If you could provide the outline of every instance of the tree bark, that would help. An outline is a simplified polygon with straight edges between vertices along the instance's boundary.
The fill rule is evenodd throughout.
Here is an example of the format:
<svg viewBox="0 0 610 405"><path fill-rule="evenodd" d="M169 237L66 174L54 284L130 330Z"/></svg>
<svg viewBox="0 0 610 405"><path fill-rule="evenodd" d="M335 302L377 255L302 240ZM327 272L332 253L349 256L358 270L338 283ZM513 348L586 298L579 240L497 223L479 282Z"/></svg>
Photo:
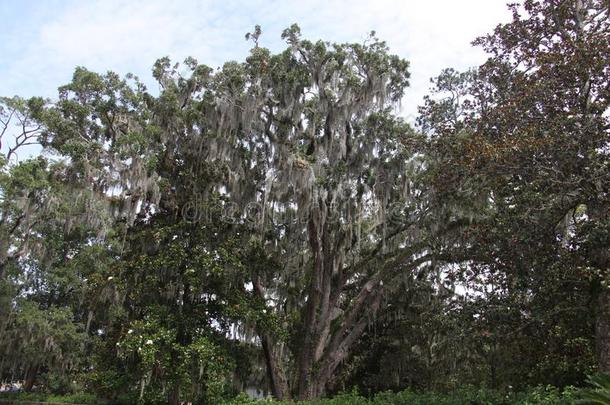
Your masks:
<svg viewBox="0 0 610 405"><path fill-rule="evenodd" d="M597 295L596 322L596 344L597 360L599 371L606 372L610 372L610 292L608 283L610 278L609 268L610 266L609 247L602 244L596 247L592 254L592 264L600 270L602 279L603 280L599 280L599 287ZM609 210L608 204L601 201L596 201L588 205L588 211L592 220L598 223L603 223L608 220Z"/></svg>
<svg viewBox="0 0 610 405"><path fill-rule="evenodd" d="M178 385L174 386L174 388L173 386L168 395L168 404L171 405L180 405L180 389Z"/></svg>
<svg viewBox="0 0 610 405"><path fill-rule="evenodd" d="M290 399L290 392L281 362L274 351L273 339L267 333L259 333L261 339L267 370L271 385L271 389L273 397L278 400L283 400Z"/></svg>
<svg viewBox="0 0 610 405"><path fill-rule="evenodd" d="M397 253L378 256L379 250L374 250L370 255L352 266L345 268L341 260L335 260L336 250L341 250L344 239L333 235L326 221L326 201L320 201L318 207L309 217L307 229L313 262L307 297L300 327L302 333L301 344L294 354L293 373L289 381L286 375L283 360L274 349L275 342L273 336L258 326L257 332L261 342L273 396L277 399L288 399L309 400L323 396L332 382L338 368L349 355L353 346L365 331L371 316L379 309L384 289L381 282L395 273L412 270L432 257L428 254L414 258L415 253L420 252L423 247L419 243ZM379 269L360 284L358 293L350 301L347 308L343 308L346 303L340 304L348 277L343 274L365 272L368 267ZM258 297L265 301L265 292L259 276L254 276L253 281L253 289ZM337 322L337 328L330 328L334 318ZM340 312L341 319L336 319Z"/></svg>
<svg viewBox="0 0 610 405"><path fill-rule="evenodd" d="M289 387L285 372L282 366L282 360L279 358L274 350L275 342L272 336L260 328L259 326L257 332L261 340L268 376L270 381L272 394L275 399L280 400L290 399L291 396ZM258 277L254 277L253 282L253 287L257 296L264 301L265 297L264 290L260 280Z"/></svg>
<svg viewBox="0 0 610 405"><path fill-rule="evenodd" d="M325 339L317 342L316 356L313 358L303 385L299 385L298 394L298 400L309 400L324 396L332 382L336 372L341 363L348 358L353 346L362 335L369 323L369 317L375 314L379 307L383 296L384 288L379 282L391 272L412 269L431 258L428 254L412 260L413 252L407 252L391 258L372 276L368 279L343 315L343 320L335 332L329 336L322 334L314 335L319 339ZM319 320L321 327L324 320Z"/></svg>
<svg viewBox="0 0 610 405"><path fill-rule="evenodd" d="M598 365L600 372L610 372L610 294L606 288L601 291L598 297L598 313L596 321L596 339L597 345Z"/></svg>
<svg viewBox="0 0 610 405"><path fill-rule="evenodd" d="M32 389L34 385L36 377L38 373L38 366L29 366L26 371L25 375L23 388L25 392L30 392Z"/></svg>
<svg viewBox="0 0 610 405"><path fill-rule="evenodd" d="M314 264L313 273L310 283L305 315L305 321L303 325L303 338L298 356L297 397L300 400L311 399L312 369L315 352L315 340L318 329L318 315L320 308L323 291L325 278L325 258L324 253L325 235L325 203L321 201L318 209L311 213L308 223L308 228L309 244L312 251Z"/></svg>

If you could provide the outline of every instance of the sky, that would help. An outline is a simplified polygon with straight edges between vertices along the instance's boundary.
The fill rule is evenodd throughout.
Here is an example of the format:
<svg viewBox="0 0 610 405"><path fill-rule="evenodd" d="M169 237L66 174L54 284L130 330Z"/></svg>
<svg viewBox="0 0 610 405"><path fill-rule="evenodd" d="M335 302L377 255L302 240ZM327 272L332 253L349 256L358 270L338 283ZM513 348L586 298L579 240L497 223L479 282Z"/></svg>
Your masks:
<svg viewBox="0 0 610 405"><path fill-rule="evenodd" d="M166 0L0 0L0 96L39 96L55 98L58 87L69 82L75 67L79 65L98 72L114 71L122 75L130 72L139 76L154 92L157 88L152 79L151 68L157 58L167 56L178 62L191 55L201 62L215 68L230 60L242 61L247 55L250 44L243 37L257 24L262 25L261 45L278 52L284 45L280 37L282 30L294 23L299 23L304 37L314 40L322 39L334 42L363 42L371 30L388 43L391 52L409 60L411 65L411 84L402 103L401 113L409 121L413 121L417 108L430 86L429 80L447 66L460 70L483 63L486 54L469 43L478 36L490 32L499 23L508 21L510 16L503 0L311 0L289 1L257 0L244 1Z"/></svg>

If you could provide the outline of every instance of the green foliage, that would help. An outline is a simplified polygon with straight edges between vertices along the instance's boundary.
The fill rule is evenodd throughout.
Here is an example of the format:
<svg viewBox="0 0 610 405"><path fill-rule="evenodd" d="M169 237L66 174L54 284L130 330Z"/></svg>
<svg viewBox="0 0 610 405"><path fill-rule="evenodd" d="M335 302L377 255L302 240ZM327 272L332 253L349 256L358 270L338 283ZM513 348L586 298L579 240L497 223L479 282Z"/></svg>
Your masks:
<svg viewBox="0 0 610 405"><path fill-rule="evenodd" d="M414 405L429 405L433 404L446 405L560 405L575 404L576 394L571 390L561 391L548 387L541 387L525 392L502 393L483 389L467 388L443 394L428 392L403 391L398 393L384 392L378 394L371 398L367 398L356 394L340 394L332 398L299 402L304 405L401 405L405 404ZM77 394L66 396L57 396L42 394L16 394L12 393L0 395L0 397L23 400L32 400L64 403L103 404L108 403L87 394ZM294 404L294 402L287 402L268 400L253 400L242 394L234 399L209 402L221 405L237 405L266 404L273 405Z"/></svg>
<svg viewBox="0 0 610 405"><path fill-rule="evenodd" d="M129 360L134 370L132 378L140 384L140 401L144 403L164 402L165 398L161 393L165 387L172 387L179 386L184 397L192 400L197 399L209 401L219 397L224 391L227 378L233 367L225 352L219 347L206 338L201 337L191 343L181 344L177 341L176 330L165 329L155 320L145 319L131 323L125 335L117 344L120 359Z"/></svg>
<svg viewBox="0 0 610 405"><path fill-rule="evenodd" d="M572 402L573 393L563 387L581 384L588 373L610 367L609 217L608 164L610 26L607 5L602 1L528 1L510 6L514 19L475 41L491 55L484 65L464 73L444 69L421 110L420 134L394 113L409 84L409 64L372 33L362 44L304 40L297 24L283 31L286 49L276 54L261 46L261 26L245 36L254 45L244 62L229 61L216 70L187 57L182 65L162 57L152 68L161 92L153 96L134 75L98 74L79 66L56 100L0 98L0 137L17 128L13 140L0 156L0 379L23 380L26 390L71 394L57 401L77 400L84 387L111 401L133 403L213 403L252 386L271 391L277 399L312 399L311 405L419 404L556 404ZM38 142L47 153L18 162L17 149ZM600 398L609 390L603 376L584 394ZM329 399L315 399L352 387L370 395L341 394ZM242 396L227 404L253 403ZM79 401L90 403L96 398L84 396Z"/></svg>
<svg viewBox="0 0 610 405"><path fill-rule="evenodd" d="M53 307L42 310L35 303L26 301L20 305L18 310L12 313L13 320L7 325L3 338L4 346L2 354L5 366L13 367L19 370L29 367L45 369L64 369L71 370L80 365L81 358L79 352L84 350L88 337L72 320L73 315L70 308L57 308Z"/></svg>
<svg viewBox="0 0 610 405"><path fill-rule="evenodd" d="M501 392L470 387L466 387L459 390L443 393L404 391L395 393L391 392L381 392L369 398L353 393L343 393L329 399L324 399L296 402L297 404L310 405L440 405L569 405L578 403L576 399L578 395L571 389L567 389L563 392L551 387L540 387L524 392ZM16 394L12 393L0 395L0 397L23 400L50 401L62 403L101 404L114 403L98 399L91 395L85 394L77 394L66 396L56 396L41 394ZM244 393L232 399L207 402L218 405L254 405L258 404L279 405L296 404L290 401L260 400L249 399ZM119 399L116 404L129 403Z"/></svg>
<svg viewBox="0 0 610 405"><path fill-rule="evenodd" d="M466 387L461 389L444 393L405 391L395 393L391 392L381 392L369 398L355 394L341 394L329 399L325 399L297 402L304 405L429 405L433 404L446 405L569 405L574 403L576 397L572 389L568 389L562 392L552 387L540 387L524 392L504 392ZM286 402L266 400L253 400L242 396L222 403L224 405L275 404L279 405L288 404L294 402Z"/></svg>
<svg viewBox="0 0 610 405"><path fill-rule="evenodd" d="M68 404L97 405L104 405L109 404L109 402L98 398L94 395L85 393L78 393L67 395L56 395L41 393L0 393L0 399L6 399L15 401L18 403L22 401L26 403L29 401L37 402L63 403Z"/></svg>
<svg viewBox="0 0 610 405"><path fill-rule="evenodd" d="M489 53L489 59L477 69L463 73L446 69L434 82L434 94L421 110L420 125L428 133L428 156L431 162L426 182L430 184L438 209L450 218L459 218L463 221L454 240L449 241L446 252L453 263L462 263L459 270L446 275L467 291L462 320L471 340L480 340L484 349L474 353L480 358L481 374L492 388L509 384L521 387L528 384L581 385L586 375L597 369L605 370L610 367L610 337L606 332L595 334L595 330L609 330L610 304L608 290L602 287L608 281L608 191L601 183L608 184L608 154L599 152L607 147L608 123L607 62L610 52L610 26L594 22L598 16L608 20L608 5L601 1L579 2L524 1L510 5L514 19L475 41Z"/></svg>
<svg viewBox="0 0 610 405"><path fill-rule="evenodd" d="M610 405L610 373L600 373L589 377L588 382L592 387L592 388L585 389L585 388L578 390L579 397L583 399L578 400L578 404L587 404Z"/></svg>

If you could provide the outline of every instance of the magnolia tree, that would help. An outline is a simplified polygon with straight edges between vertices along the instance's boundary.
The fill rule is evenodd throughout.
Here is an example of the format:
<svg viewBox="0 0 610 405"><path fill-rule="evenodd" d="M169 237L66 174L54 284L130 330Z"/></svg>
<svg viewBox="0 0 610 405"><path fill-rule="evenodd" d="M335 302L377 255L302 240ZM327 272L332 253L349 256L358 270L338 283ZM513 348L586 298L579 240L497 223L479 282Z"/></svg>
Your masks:
<svg viewBox="0 0 610 405"><path fill-rule="evenodd" d="M455 259L498 270L512 279L527 280L520 303L532 302L537 295L534 280L541 278L560 280L570 286L571 291L580 291L591 297L579 303L596 317L595 330L581 331L583 336L595 336L598 368L602 371L610 370L610 285L608 240L610 203L609 194L610 84L608 66L610 55L610 10L607 1L528 1L511 5L512 21L498 26L493 33L475 40L489 55L489 59L476 70L464 73L447 70L435 82L435 96L428 99L421 111L421 123L431 140L430 159L438 159L434 182L440 199L476 202L477 211L492 222L467 230ZM545 296L552 290L547 280L543 285L539 296ZM564 266L571 269L567 274L552 274ZM558 309L546 309L545 318ZM506 293L514 289L513 285L506 288Z"/></svg>

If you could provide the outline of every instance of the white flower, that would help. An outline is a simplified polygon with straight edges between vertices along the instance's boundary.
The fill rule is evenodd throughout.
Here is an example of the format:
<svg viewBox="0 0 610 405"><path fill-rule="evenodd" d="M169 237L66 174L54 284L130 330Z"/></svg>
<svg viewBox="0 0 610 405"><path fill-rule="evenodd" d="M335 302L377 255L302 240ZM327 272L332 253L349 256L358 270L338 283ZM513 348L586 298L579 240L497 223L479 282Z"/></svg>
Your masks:
<svg viewBox="0 0 610 405"><path fill-rule="evenodd" d="M131 329L129 329L127 333L129 334L133 333L133 330Z"/></svg>
<svg viewBox="0 0 610 405"><path fill-rule="evenodd" d="M263 309L262 311L263 313L267 313L266 309Z"/></svg>
<svg viewBox="0 0 610 405"><path fill-rule="evenodd" d="M110 281L114 278L113 276L109 276L107 280Z"/></svg>
<svg viewBox="0 0 610 405"><path fill-rule="evenodd" d="M153 341L150 339L149 338L146 342L147 345L149 345L153 344Z"/></svg>

